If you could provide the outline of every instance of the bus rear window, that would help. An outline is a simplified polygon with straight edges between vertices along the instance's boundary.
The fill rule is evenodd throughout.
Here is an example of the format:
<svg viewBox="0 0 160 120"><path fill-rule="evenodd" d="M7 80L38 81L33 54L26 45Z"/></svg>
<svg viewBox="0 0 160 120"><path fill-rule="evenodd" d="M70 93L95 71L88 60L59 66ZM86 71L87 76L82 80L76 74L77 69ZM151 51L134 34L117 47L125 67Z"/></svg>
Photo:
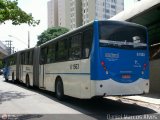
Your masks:
<svg viewBox="0 0 160 120"><path fill-rule="evenodd" d="M147 47L146 35L146 31L143 27L136 25L125 24L121 24L116 22L107 22L109 23L104 22L100 22L99 25L99 33L100 47L110 47L114 48L129 49L146 49Z"/></svg>

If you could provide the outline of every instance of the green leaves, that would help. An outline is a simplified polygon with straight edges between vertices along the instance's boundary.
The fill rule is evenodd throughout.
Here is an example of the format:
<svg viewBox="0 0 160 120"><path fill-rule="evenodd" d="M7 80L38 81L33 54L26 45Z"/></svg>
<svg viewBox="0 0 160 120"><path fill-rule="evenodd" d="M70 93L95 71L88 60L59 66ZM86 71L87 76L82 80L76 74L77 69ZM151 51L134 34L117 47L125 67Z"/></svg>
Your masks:
<svg viewBox="0 0 160 120"><path fill-rule="evenodd" d="M59 36L69 31L69 29L62 27L51 27L53 28L48 28L47 30L42 33L40 33L42 34L38 36L38 40L39 40L37 43L37 45L40 45L46 42Z"/></svg>
<svg viewBox="0 0 160 120"><path fill-rule="evenodd" d="M5 23L5 21L10 20L11 20L13 25L19 25L23 23L27 23L29 25L35 26L39 24L40 20L34 20L34 19L31 14L28 14L22 10L22 9L18 7L18 0L10 1L12 0L0 0L0 23Z"/></svg>

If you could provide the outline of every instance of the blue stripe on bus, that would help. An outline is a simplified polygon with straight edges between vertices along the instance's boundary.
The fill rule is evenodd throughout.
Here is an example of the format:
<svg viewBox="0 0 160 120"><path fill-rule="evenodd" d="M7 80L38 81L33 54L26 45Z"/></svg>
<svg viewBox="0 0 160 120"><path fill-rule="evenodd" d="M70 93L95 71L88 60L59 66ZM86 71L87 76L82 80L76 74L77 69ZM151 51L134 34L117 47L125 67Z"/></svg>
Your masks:
<svg viewBox="0 0 160 120"><path fill-rule="evenodd" d="M94 24L93 28L94 26L94 32L93 41L91 55L90 64L91 76L91 80L99 80L99 75L98 77L99 74L98 73L100 72L98 68L99 68L99 64L96 63L100 63L99 56L99 34L98 25L98 21L95 20L93 26Z"/></svg>
<svg viewBox="0 0 160 120"><path fill-rule="evenodd" d="M148 68L146 72L146 78L144 78L149 80L150 69L149 62L149 55L150 57L149 52L149 38L147 37L149 37L147 28L146 27L146 31L147 35L146 33L147 43L147 58L148 62L147 60L148 66Z"/></svg>
<svg viewBox="0 0 160 120"><path fill-rule="evenodd" d="M140 78L142 78L148 80L149 78L149 57L148 59L149 53L147 49L147 51L143 50L134 50L130 51L121 49L111 48L100 48L99 45L99 36L98 21L94 21L94 32L92 48L91 53L90 66L91 76L91 80L107 80L112 79L117 82L122 83L130 83L134 82ZM118 60L117 58L117 62L113 62L112 60L106 59L105 54L106 53L108 53L119 54L117 55L121 57ZM101 64L101 61L103 61L108 64L107 65L107 67L109 72L107 75ZM140 53L138 52L146 54L144 58L138 57L137 58L137 53ZM147 64L148 65L143 75L141 74L143 70L143 64ZM133 66L137 63L134 62L137 61L139 62L141 66L137 68ZM127 79L125 78L123 78L124 75L129 75L132 77ZM129 59L128 62L124 62L124 58L125 60ZM126 56L126 55L130 56L128 59ZM132 73L127 72L128 71L134 72ZM147 36L147 40L148 42L148 38ZM123 72L124 70L125 72ZM120 68L122 69L119 69Z"/></svg>
<svg viewBox="0 0 160 120"><path fill-rule="evenodd" d="M44 73L47 74L64 74L73 75L71 74L76 75L90 75L90 73Z"/></svg>

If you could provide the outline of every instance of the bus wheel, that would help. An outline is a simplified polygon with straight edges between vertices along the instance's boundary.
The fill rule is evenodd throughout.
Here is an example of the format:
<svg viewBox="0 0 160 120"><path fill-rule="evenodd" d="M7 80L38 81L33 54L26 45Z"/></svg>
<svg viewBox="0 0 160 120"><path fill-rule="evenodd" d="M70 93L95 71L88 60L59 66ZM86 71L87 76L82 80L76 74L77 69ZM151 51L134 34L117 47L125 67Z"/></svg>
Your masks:
<svg viewBox="0 0 160 120"><path fill-rule="evenodd" d="M12 74L12 82L14 83L15 82L14 79L14 71Z"/></svg>
<svg viewBox="0 0 160 120"><path fill-rule="evenodd" d="M29 76L27 74L26 79L26 87L29 88L30 86Z"/></svg>
<svg viewBox="0 0 160 120"><path fill-rule="evenodd" d="M57 80L55 86L56 84L55 88L55 92L56 96L59 100L63 100L64 96L64 92L62 80L58 79L60 80Z"/></svg>

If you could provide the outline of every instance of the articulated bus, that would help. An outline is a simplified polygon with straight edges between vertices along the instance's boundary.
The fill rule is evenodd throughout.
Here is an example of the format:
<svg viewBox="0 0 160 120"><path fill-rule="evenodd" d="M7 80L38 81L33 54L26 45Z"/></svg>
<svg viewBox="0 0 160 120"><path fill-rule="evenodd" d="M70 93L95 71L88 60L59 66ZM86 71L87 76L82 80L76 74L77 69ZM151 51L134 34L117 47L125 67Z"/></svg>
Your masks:
<svg viewBox="0 0 160 120"><path fill-rule="evenodd" d="M14 82L14 80L16 77L16 72L17 68L15 67L17 67L16 62L17 64L17 53L15 53L11 55L4 58L3 60L3 64L5 69L3 71L4 77L6 81L11 80Z"/></svg>
<svg viewBox="0 0 160 120"><path fill-rule="evenodd" d="M25 83L27 86L31 84L32 87L33 85L33 52L34 48L30 48L32 49L23 50L6 57L6 58L3 59L4 66L5 68L8 72L5 76L6 81L11 80L13 82L15 82L15 80L19 80L21 82Z"/></svg>
<svg viewBox="0 0 160 120"><path fill-rule="evenodd" d="M19 61L17 65L18 66L18 70L16 71L18 71L18 75L17 80L19 80L21 82L25 83L27 87L32 86L33 86L33 56L34 48L29 48L31 49L24 50L19 52L18 56L17 56L19 59Z"/></svg>
<svg viewBox="0 0 160 120"><path fill-rule="evenodd" d="M149 91L149 56L147 31L146 28L140 25L132 23L119 21L112 21L108 20L106 21L94 21L88 24L77 29L60 36L48 42L36 47L18 52L14 55L18 57L16 57L17 73L16 79L26 84L26 86L34 86L46 90L50 91L55 92L58 99L62 99L66 95L78 98L85 99L91 98L97 96L125 95L132 95L148 93ZM12 66L7 66L10 68ZM7 57L5 60L10 57Z"/></svg>

